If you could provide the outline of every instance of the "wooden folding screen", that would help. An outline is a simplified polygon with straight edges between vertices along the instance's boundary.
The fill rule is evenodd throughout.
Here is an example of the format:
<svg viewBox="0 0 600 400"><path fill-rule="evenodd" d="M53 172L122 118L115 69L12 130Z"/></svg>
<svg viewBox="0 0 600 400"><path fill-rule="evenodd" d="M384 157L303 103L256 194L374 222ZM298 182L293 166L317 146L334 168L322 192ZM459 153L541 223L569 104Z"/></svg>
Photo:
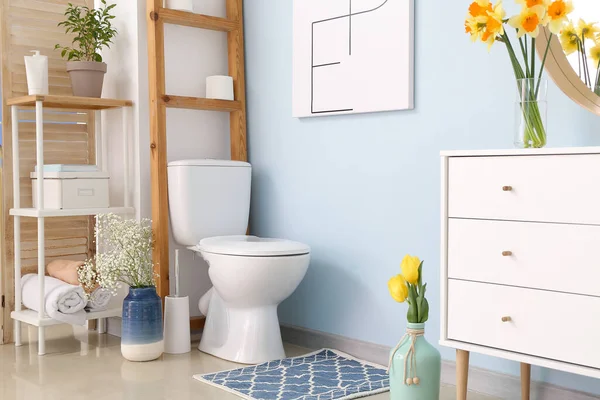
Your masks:
<svg viewBox="0 0 600 400"><path fill-rule="evenodd" d="M9 216L9 210L12 206L12 152L10 111L6 104L8 98L25 95L27 91L24 58L34 49L49 57L49 72L50 94L71 95L71 89L65 63L54 49L55 43L70 44L71 40L57 24L64 19L63 14L69 2L84 5L86 0L0 0L2 94L3 156L2 202L3 236L1 254L1 270L4 284L5 304L3 326L3 343L12 342L13 325L9 312L14 309L14 266L13 218ZM95 164L94 113L59 112L50 111L44 115L44 159L46 164ZM83 260L92 252L92 222L89 217L46 218L46 262L60 258ZM34 115L28 110L20 112L20 140L19 144L21 164L21 206L32 207L32 187L29 173L34 170L35 158L35 132ZM37 220L22 218L22 263L23 273L34 272L37 268Z"/></svg>

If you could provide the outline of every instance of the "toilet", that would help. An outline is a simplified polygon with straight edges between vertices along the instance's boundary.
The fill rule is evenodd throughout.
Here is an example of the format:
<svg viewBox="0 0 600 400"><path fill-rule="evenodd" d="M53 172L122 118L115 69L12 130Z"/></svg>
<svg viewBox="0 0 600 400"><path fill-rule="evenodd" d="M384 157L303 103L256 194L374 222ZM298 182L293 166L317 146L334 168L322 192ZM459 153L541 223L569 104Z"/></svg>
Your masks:
<svg viewBox="0 0 600 400"><path fill-rule="evenodd" d="M278 305L292 294L305 276L310 260L310 247L302 243L286 240L246 236L250 205L251 177L251 165L245 162L217 160L186 160L168 163L168 180L170 220L175 241L200 254L209 265L208 272L213 286L199 301L200 311L207 317L199 348L203 352L238 363L253 364L285 358L277 313Z"/></svg>

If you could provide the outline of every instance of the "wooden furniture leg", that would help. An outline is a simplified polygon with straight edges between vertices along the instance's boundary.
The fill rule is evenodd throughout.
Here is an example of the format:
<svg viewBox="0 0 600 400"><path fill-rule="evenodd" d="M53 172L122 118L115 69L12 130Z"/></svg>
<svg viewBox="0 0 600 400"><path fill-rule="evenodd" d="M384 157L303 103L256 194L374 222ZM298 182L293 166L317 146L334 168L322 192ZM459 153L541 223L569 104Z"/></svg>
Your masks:
<svg viewBox="0 0 600 400"><path fill-rule="evenodd" d="M531 370L531 364L522 363L520 364L521 384L521 400L530 400L530 392Z"/></svg>
<svg viewBox="0 0 600 400"><path fill-rule="evenodd" d="M469 365L469 358L470 352L462 350L457 350L456 355L456 400L467 400L468 373Z"/></svg>

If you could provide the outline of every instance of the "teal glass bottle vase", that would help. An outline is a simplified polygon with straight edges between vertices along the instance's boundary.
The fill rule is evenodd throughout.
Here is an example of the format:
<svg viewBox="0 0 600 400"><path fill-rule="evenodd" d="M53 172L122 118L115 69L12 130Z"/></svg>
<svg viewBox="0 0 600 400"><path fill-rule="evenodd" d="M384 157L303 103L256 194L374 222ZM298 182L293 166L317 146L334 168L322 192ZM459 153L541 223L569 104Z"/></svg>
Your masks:
<svg viewBox="0 0 600 400"><path fill-rule="evenodd" d="M390 355L390 367L389 371L391 400L439 400L440 392L441 366L441 356L438 350L427 341L424 336L424 330L425 324L408 323L406 335L397 347L393 349Z"/></svg>

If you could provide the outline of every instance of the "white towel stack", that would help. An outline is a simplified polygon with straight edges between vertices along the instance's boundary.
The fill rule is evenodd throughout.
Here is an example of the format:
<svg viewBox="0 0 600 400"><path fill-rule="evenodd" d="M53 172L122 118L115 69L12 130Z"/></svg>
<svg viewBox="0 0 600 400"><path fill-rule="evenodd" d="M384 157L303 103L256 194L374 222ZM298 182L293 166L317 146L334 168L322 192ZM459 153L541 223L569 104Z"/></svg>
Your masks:
<svg viewBox="0 0 600 400"><path fill-rule="evenodd" d="M84 309L88 303L83 288L68 284L60 280L47 276L44 278L44 287L45 311L48 316L59 321L71 324L84 325L86 320L86 314ZM28 308L35 311L39 311L40 299L39 282L39 278L37 274L29 274L22 277L21 281L22 291L22 303Z"/></svg>

